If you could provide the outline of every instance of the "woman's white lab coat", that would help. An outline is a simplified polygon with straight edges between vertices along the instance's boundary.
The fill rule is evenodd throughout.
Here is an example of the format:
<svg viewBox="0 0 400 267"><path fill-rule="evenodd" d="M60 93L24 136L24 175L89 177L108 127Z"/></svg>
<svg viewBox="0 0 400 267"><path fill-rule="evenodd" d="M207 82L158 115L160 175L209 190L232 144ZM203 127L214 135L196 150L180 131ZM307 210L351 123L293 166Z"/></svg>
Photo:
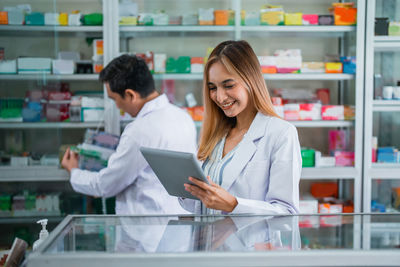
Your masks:
<svg viewBox="0 0 400 267"><path fill-rule="evenodd" d="M299 183L302 165L301 154L297 131L293 125L286 121L276 117L266 116L258 112L247 133L241 142L229 164L225 167L221 186L230 193L237 198L238 204L231 213L250 213L281 214L290 213L294 214L299 212ZM196 213L208 213L207 211L199 201L188 199L180 199L180 203L186 210Z"/></svg>

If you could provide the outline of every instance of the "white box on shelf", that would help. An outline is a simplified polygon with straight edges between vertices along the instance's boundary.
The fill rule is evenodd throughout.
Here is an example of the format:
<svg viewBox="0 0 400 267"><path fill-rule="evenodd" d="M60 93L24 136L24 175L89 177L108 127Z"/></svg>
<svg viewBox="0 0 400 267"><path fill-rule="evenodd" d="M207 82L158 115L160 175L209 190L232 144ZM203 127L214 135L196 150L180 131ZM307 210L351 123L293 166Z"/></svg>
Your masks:
<svg viewBox="0 0 400 267"><path fill-rule="evenodd" d="M50 74L51 72L51 64L52 60L51 58L29 57L22 57L17 59L18 70L18 74L29 74L42 73L46 73Z"/></svg>
<svg viewBox="0 0 400 267"><path fill-rule="evenodd" d="M92 97L82 96L81 101L81 107L84 108L104 108L104 99L99 97Z"/></svg>
<svg viewBox="0 0 400 267"><path fill-rule="evenodd" d="M58 59L68 60L79 61L81 58L79 53L74 51L62 51L58 52Z"/></svg>
<svg viewBox="0 0 400 267"><path fill-rule="evenodd" d="M315 166L318 167L335 167L335 157L323 157L321 152L319 151L315 151Z"/></svg>
<svg viewBox="0 0 400 267"><path fill-rule="evenodd" d="M165 73L166 71L166 64L167 56L166 54L156 53L154 55L154 72L157 73Z"/></svg>
<svg viewBox="0 0 400 267"><path fill-rule="evenodd" d="M44 16L45 21L45 25L59 25L59 13L45 13Z"/></svg>
<svg viewBox="0 0 400 267"><path fill-rule="evenodd" d="M17 72L17 61L15 60L3 60L1 61L0 62L0 74L16 74Z"/></svg>
<svg viewBox="0 0 400 267"><path fill-rule="evenodd" d="M68 17L68 25L71 26L81 26L81 17L82 17L81 13L77 13L75 14L69 14Z"/></svg>
<svg viewBox="0 0 400 267"><path fill-rule="evenodd" d="M28 157L18 157L12 156L10 161L10 165L14 167L28 166L28 161L29 163Z"/></svg>
<svg viewBox="0 0 400 267"><path fill-rule="evenodd" d="M75 66L74 61L70 60L56 59L57 60L53 60L52 63L53 74L73 74L74 72Z"/></svg>
<svg viewBox="0 0 400 267"><path fill-rule="evenodd" d="M318 201L316 200L300 200L299 205L300 213L303 214L314 214L318 213Z"/></svg>
<svg viewBox="0 0 400 267"><path fill-rule="evenodd" d="M83 122L96 122L103 121L104 119L104 108L82 108L82 112L81 113Z"/></svg>
<svg viewBox="0 0 400 267"><path fill-rule="evenodd" d="M8 24L11 25L23 25L24 21L24 13L23 9L17 7L13 7L7 6L9 7L4 7L4 11L8 12Z"/></svg>

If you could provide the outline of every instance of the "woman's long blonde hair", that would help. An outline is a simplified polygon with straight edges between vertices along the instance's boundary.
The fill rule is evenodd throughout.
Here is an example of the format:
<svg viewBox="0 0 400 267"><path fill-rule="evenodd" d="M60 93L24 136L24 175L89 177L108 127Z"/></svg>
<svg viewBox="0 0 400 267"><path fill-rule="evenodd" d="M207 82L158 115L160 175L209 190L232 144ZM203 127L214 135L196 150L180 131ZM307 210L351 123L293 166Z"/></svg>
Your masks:
<svg viewBox="0 0 400 267"><path fill-rule="evenodd" d="M219 44L211 53L205 66L203 81L203 98L205 107L203 125L201 132L200 142L197 156L200 160L204 160L210 156L214 148L218 142L236 123L236 118L227 117L224 113L214 102L210 97L210 91L208 87L210 66L219 61L230 73L238 75L249 92L251 103L253 103L256 110L266 115L273 116L277 116L274 110L266 84L262 74L260 65L256 55L248 42L242 40L240 41L225 41Z"/></svg>

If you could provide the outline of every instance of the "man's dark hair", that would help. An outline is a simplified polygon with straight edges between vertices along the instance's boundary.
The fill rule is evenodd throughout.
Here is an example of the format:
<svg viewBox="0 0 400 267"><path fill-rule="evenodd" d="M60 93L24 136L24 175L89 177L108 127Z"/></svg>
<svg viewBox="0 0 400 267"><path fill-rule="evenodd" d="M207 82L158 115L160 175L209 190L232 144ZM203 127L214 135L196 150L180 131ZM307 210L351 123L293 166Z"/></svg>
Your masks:
<svg viewBox="0 0 400 267"><path fill-rule="evenodd" d="M155 87L154 80L144 60L135 56L125 54L113 59L100 73L99 80L104 83L108 83L111 91L120 95L124 98L126 88L127 89L131 89L139 93L142 98L146 97L150 94L155 91Z"/></svg>

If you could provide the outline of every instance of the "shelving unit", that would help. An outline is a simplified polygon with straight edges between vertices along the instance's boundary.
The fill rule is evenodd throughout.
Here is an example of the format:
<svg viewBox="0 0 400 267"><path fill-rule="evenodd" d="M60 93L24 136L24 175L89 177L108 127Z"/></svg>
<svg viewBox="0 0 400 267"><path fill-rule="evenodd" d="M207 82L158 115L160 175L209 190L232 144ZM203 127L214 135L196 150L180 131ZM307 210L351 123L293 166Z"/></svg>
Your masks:
<svg viewBox="0 0 400 267"><path fill-rule="evenodd" d="M374 22L376 16L382 16L377 14L378 8L378 4L380 12L388 13L395 12L396 4L400 6L400 1L392 1L391 4L387 1L368 0L366 26L366 51L365 74L365 101L364 108L365 112L364 119L364 164L363 169L364 179L363 190L364 194L363 201L363 212L371 212L372 188L373 182L379 179L392 180L400 179L400 164L378 163L372 163L372 153L368 153L372 150L373 121L374 113L391 112L400 112L400 101L396 100L374 100L374 85L375 63L378 53L396 52L400 52L400 37L390 36L375 36L374 30L375 26Z"/></svg>
<svg viewBox="0 0 400 267"><path fill-rule="evenodd" d="M14 81L12 80L34 81L40 79L52 81L97 81L100 75L96 74L71 74L73 75L66 74L62 75L48 74L0 74L0 81L3 80L7 80Z"/></svg>
<svg viewBox="0 0 400 267"><path fill-rule="evenodd" d="M104 126L104 122L35 122L31 123L27 122L0 122L0 129L69 129L67 128L72 129L77 128L75 129L84 128L103 128Z"/></svg>
<svg viewBox="0 0 400 267"><path fill-rule="evenodd" d="M34 166L18 167L4 166L0 166L0 182L45 182L64 182L69 180L69 175L67 171L56 166Z"/></svg>

